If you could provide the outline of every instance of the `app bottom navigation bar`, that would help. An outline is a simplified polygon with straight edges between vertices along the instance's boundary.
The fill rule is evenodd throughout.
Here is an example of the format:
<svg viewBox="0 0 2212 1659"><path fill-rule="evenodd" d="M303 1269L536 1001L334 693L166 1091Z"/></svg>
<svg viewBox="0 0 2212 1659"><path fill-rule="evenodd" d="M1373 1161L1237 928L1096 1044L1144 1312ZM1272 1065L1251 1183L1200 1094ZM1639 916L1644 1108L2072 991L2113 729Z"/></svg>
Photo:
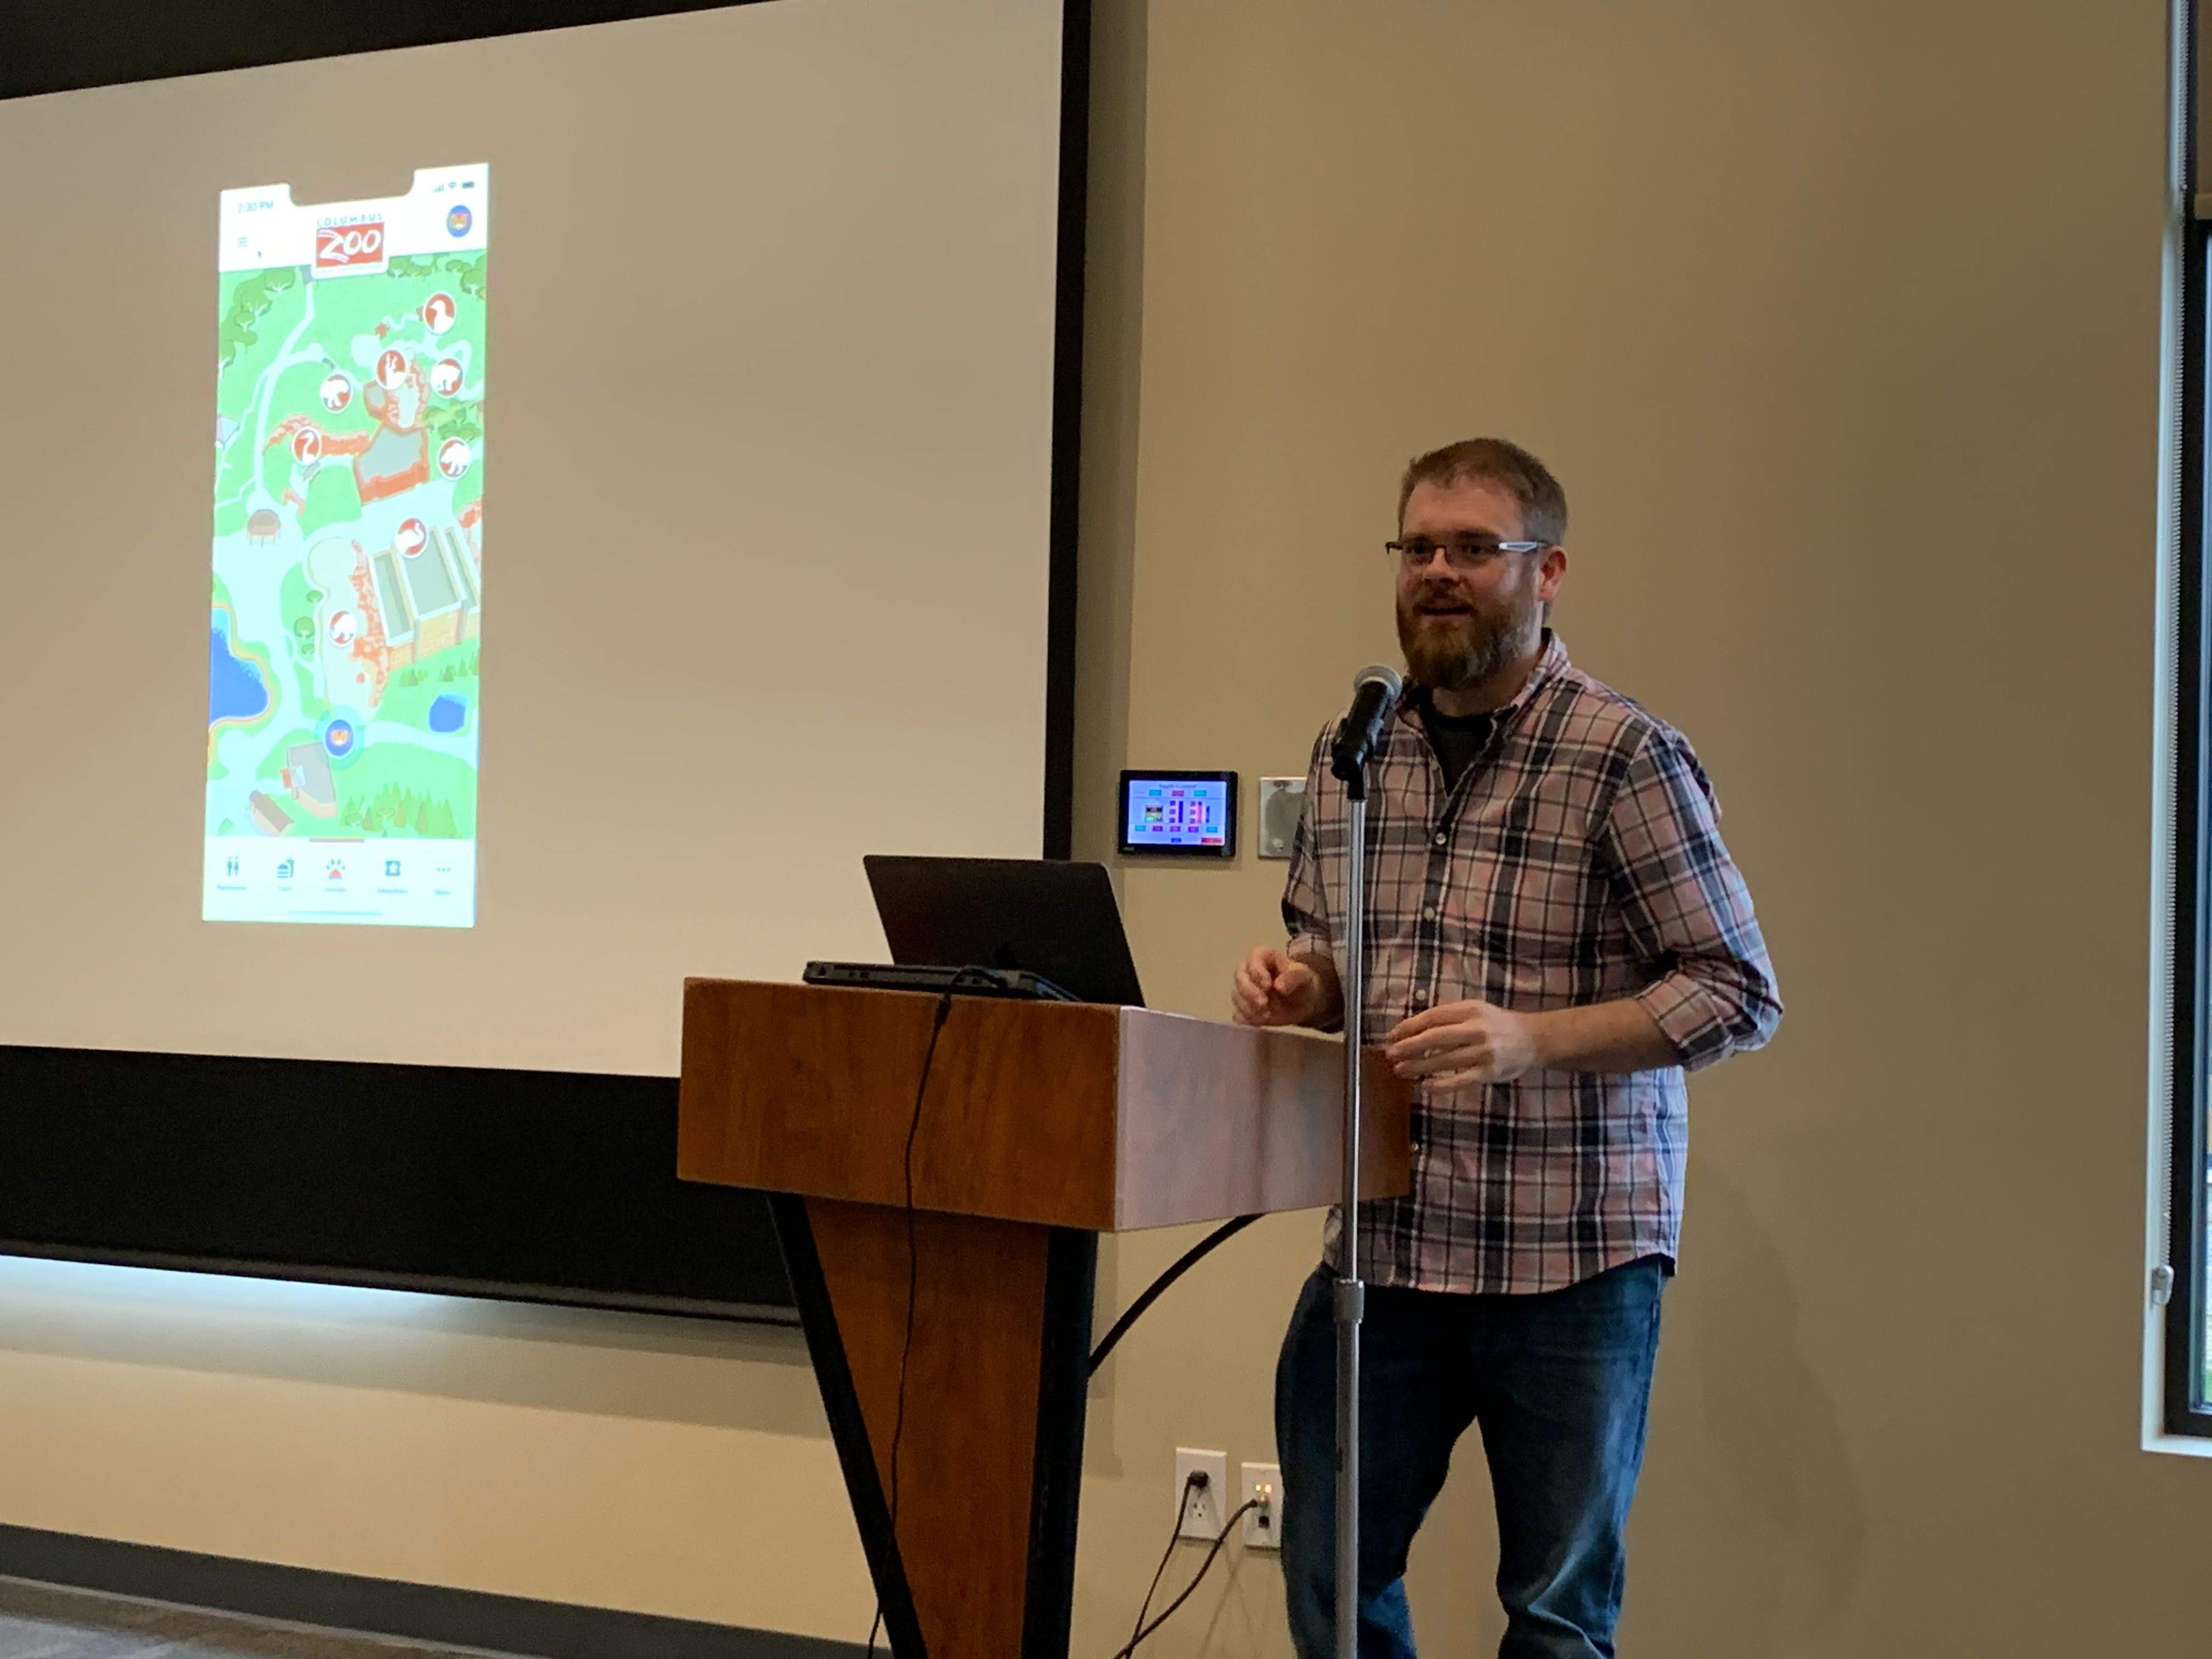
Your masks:
<svg viewBox="0 0 2212 1659"><path fill-rule="evenodd" d="M475 848L473 842L416 839L363 841L219 837L206 841L203 919L218 921L469 927L474 922Z"/></svg>

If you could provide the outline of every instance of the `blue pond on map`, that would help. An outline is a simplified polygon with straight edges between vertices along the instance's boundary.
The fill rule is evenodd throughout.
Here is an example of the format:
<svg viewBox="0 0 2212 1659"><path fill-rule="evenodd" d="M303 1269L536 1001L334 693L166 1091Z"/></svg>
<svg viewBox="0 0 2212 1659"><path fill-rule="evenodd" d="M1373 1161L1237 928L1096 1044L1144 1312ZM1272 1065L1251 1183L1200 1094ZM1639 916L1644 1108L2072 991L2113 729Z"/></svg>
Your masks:
<svg viewBox="0 0 2212 1659"><path fill-rule="evenodd" d="M210 629L210 726L228 720L254 720L268 709L270 696L257 665L236 655L231 649L225 617L218 613L212 618Z"/></svg>

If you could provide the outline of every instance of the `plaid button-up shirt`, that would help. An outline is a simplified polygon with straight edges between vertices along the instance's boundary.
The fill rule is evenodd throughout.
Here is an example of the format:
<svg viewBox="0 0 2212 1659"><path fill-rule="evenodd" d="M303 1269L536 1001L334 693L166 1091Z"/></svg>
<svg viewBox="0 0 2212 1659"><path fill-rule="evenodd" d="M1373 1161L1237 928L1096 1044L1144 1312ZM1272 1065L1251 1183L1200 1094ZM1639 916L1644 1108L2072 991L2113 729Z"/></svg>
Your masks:
<svg viewBox="0 0 2212 1659"><path fill-rule="evenodd" d="M1628 700L1571 666L1558 638L1550 636L1528 684L1498 716L1486 747L1449 792L1416 712L1402 705L1387 723L1369 775L1365 1036L1374 1042L1407 1015L1470 998L1528 1012L1636 998L1676 1047L1680 1065L1623 1075L1535 1070L1507 1085L1415 1090L1410 1196L1360 1206L1360 1271L1379 1285L1464 1292L1550 1291L1644 1255L1676 1254L1686 1145L1686 1071L1765 1042L1783 1012L1748 894L1719 836L1711 787L1684 737ZM1328 766L1333 726L1316 742L1283 905L1292 955L1343 960L1348 801ZM1331 1213L1328 1260L1340 1263L1340 1217Z"/></svg>

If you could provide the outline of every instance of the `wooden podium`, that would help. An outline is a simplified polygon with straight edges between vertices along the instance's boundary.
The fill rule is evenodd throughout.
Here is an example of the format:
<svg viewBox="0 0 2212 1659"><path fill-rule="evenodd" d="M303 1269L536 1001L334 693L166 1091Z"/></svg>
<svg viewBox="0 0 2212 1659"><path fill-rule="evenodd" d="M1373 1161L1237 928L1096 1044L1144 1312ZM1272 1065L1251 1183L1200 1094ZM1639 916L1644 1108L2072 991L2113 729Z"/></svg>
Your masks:
<svg viewBox="0 0 2212 1659"><path fill-rule="evenodd" d="M767 1190L893 1655L909 1659L1066 1659L1097 1234L1328 1204L1341 1182L1342 1045L1302 1032L1255 1030L1130 1008L928 994L696 979L685 983L679 1146L682 1177ZM1364 1196L1407 1190L1409 1087L1370 1054L1363 1130ZM916 1094L940 1012L926 1091Z"/></svg>

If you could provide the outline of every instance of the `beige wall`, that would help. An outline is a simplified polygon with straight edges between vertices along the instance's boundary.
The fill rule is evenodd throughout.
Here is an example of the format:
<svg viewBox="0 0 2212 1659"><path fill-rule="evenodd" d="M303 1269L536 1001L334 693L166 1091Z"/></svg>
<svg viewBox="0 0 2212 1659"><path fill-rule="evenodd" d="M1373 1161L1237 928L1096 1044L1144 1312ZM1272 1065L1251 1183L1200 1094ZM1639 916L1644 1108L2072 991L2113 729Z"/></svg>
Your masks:
<svg viewBox="0 0 2212 1659"><path fill-rule="evenodd" d="M1567 481L1576 557L1558 621L1578 660L1687 729L1716 775L1792 1010L1773 1048L1698 1080L1684 1276L1670 1293L1624 1648L1644 1659L2047 1656L2195 1650L2204 1626L2174 1589L2200 1576L2212 1467L2137 1450L2162 11L2154 0L1883 0L1826 9L1716 0L1668 8L1534 0L1101 0L1081 715L1083 821L1103 845L1105 789L1122 762L1294 771L1355 665L1389 646L1381 556L1395 469L1418 447L1485 429L1522 437ZM442 1304L302 1304L54 1280L0 1275L0 1520L822 1633L863 1634L866 1594L804 1367L778 1337ZM1266 1457L1273 1342L1316 1231L1310 1216L1257 1228L1173 1295L1102 1376L1092 1415L1076 1650L1103 1654L1122 1639L1168 1520L1176 1444ZM1227 961L1271 926L1279 865L1133 868L1122 878L1131 929L1156 1002L1214 1012ZM1486 1498L1473 1448L1418 1548L1413 1595L1429 1650L1464 1654L1494 1636ZM1273 1566L1249 1560L1194 1601L1160 1655L1283 1655ZM1123 1301L1185 1241L1178 1234L1110 1246L1101 1300Z"/></svg>
<svg viewBox="0 0 2212 1659"><path fill-rule="evenodd" d="M1495 429L1531 443L1568 483L1576 556L1557 621L1578 660L1687 729L1719 781L1729 835L1761 907L1791 1012L1773 1048L1697 1080L1684 1275L1670 1295L1624 1650L1644 1656L1981 1656L2194 1650L2203 1620L2165 1589L2199 1574L2212 1468L2137 1450L2163 10L2158 3L1565 6L1540 0L1149 7L1139 336L1127 520L1127 751L1133 761L1294 770L1355 665L1389 646L1379 541L1402 459L1434 441ZM1114 1411L1122 1461L1155 1478L1093 1498L1085 1580L1101 1604L1127 1595L1171 1442L1265 1443L1263 1355L1311 1235L1288 1224L1249 1245L1132 1352ZM1279 866L1132 871L1127 904L1152 984L1181 1006L1218 1007L1221 962L1267 924ZM1416 1613L1438 1652L1495 1635L1486 1497L1472 1445L1415 1556ZM1270 1599L1253 1571L1225 1626ZM1178 1347L1205 1355L1187 1390L1174 1377Z"/></svg>

